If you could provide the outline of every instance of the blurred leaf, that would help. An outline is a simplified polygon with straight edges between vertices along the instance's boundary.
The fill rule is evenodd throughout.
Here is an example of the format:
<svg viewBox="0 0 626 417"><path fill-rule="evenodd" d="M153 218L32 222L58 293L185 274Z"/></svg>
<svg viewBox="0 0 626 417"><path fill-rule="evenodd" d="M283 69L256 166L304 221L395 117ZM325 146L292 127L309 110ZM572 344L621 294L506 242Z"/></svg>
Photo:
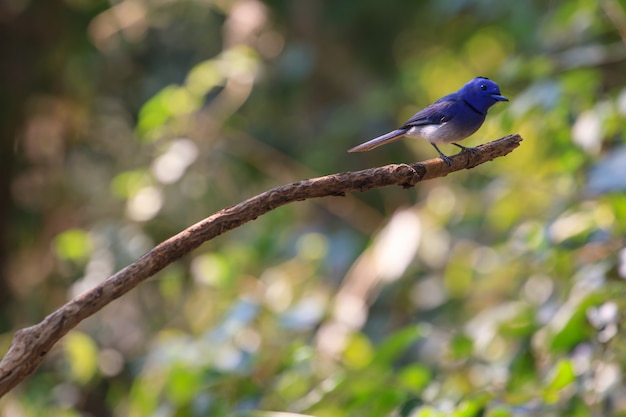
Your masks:
<svg viewBox="0 0 626 417"><path fill-rule="evenodd" d="M426 330L421 325L412 325L396 332L389 336L376 348L372 362L378 366L387 367L391 366L393 363L401 354L421 337L422 337Z"/></svg>
<svg viewBox="0 0 626 417"><path fill-rule="evenodd" d="M199 391L203 389L202 376L197 368L179 365L174 365L172 369L168 372L167 383L165 389L166 396L174 405L181 406L187 404L194 398Z"/></svg>
<svg viewBox="0 0 626 417"><path fill-rule="evenodd" d="M326 257L328 250L328 243L326 237L319 233L307 233L299 238L296 244L297 251L299 256L306 260L313 261L324 259Z"/></svg>
<svg viewBox="0 0 626 417"><path fill-rule="evenodd" d="M510 417L514 416L514 415L509 408L505 406L499 405L489 410L488 414L487 412L487 417Z"/></svg>
<svg viewBox="0 0 626 417"><path fill-rule="evenodd" d="M201 97L197 97L187 88L183 86L170 85L166 87L144 104L139 113L139 118L137 128L139 136L144 138L148 138L147 134L154 130L159 128L175 117L188 114L200 108L202 101Z"/></svg>
<svg viewBox="0 0 626 417"><path fill-rule="evenodd" d="M536 369L536 359L533 355L532 349L526 344L520 347L518 352L513 359L510 366L510 371L511 375L508 379L508 384L509 392L517 392L522 393L526 387L537 386L539 378Z"/></svg>
<svg viewBox="0 0 626 417"><path fill-rule="evenodd" d="M176 265L172 265L159 274L159 278L158 283L160 292L164 299L170 301L175 301L180 299L183 290L184 282L184 271Z"/></svg>
<svg viewBox="0 0 626 417"><path fill-rule="evenodd" d="M402 404L398 414L402 417L407 417L412 416L415 409L423 404L423 402L420 397L415 397L409 399Z"/></svg>
<svg viewBox="0 0 626 417"><path fill-rule="evenodd" d="M340 407L337 405L328 404L320 407L317 407L310 411L314 417L345 417L346 414L342 407Z"/></svg>
<svg viewBox="0 0 626 417"><path fill-rule="evenodd" d="M454 297L461 297L466 296L472 285L472 278L473 274L472 269L467 263L467 259L463 259L457 256L452 258L451 262L449 262L446 268L444 277L446 288L449 294Z"/></svg>
<svg viewBox="0 0 626 417"><path fill-rule="evenodd" d="M462 402L452 414L453 417L480 417L484 416L485 412L485 407L486 399L482 399L466 400Z"/></svg>
<svg viewBox="0 0 626 417"><path fill-rule="evenodd" d="M360 333L353 333L350 337L343 354L343 359L346 366L352 369L360 369L369 365L374 357L374 350L368 338L364 335Z"/></svg>
<svg viewBox="0 0 626 417"><path fill-rule="evenodd" d="M500 332L503 336L515 339L531 335L536 330L537 326L535 323L535 313L533 309L528 306L525 308L520 308L513 318L502 322L499 328Z"/></svg>
<svg viewBox="0 0 626 417"><path fill-rule="evenodd" d="M260 411L251 411L247 412L236 413L236 417L314 417L308 414L303 414L287 412Z"/></svg>
<svg viewBox="0 0 626 417"><path fill-rule="evenodd" d="M65 260L78 261L83 261L90 256L93 249L93 246L91 238L88 232L82 229L69 229L57 235L54 241L54 245L55 251L58 257Z"/></svg>
<svg viewBox="0 0 626 417"><path fill-rule="evenodd" d="M546 389L553 390L559 390L565 387L573 382L576 378L573 365L571 361L566 359L561 359L555 366L550 375Z"/></svg>
<svg viewBox="0 0 626 417"><path fill-rule="evenodd" d="M153 415L158 407L162 393L163 388L167 382L167 374L155 369L149 369L147 372L145 371L138 377L134 379L129 395L129 409L128 416L138 416Z"/></svg>
<svg viewBox="0 0 626 417"><path fill-rule="evenodd" d="M98 367L98 347L89 335L76 331L71 331L65 338L65 352L69 366L70 378L80 384L83 385L90 381L96 374Z"/></svg>
<svg viewBox="0 0 626 417"><path fill-rule="evenodd" d="M474 347L473 344L473 340L469 337L463 334L456 334L450 342L449 347L449 351L452 360L460 360L467 359L473 352Z"/></svg>
<svg viewBox="0 0 626 417"><path fill-rule="evenodd" d="M310 383L309 376L304 372L297 369L290 369L280 375L276 388L277 393L286 400L292 401L305 395L310 388Z"/></svg>
<svg viewBox="0 0 626 417"><path fill-rule="evenodd" d="M440 412L436 409L432 407L424 406L426 407L421 407L412 414L412 417L444 417L447 415L444 413Z"/></svg>
<svg viewBox="0 0 626 417"><path fill-rule="evenodd" d="M193 275L197 282L210 285L216 288L223 288L230 284L232 277L232 268L227 258L219 254L207 253L195 257L192 262L191 270Z"/></svg>
<svg viewBox="0 0 626 417"><path fill-rule="evenodd" d="M562 359L555 365L550 374L546 385L543 391L543 398L546 403L556 403L560 398L560 391L574 382L576 378L573 365L570 360Z"/></svg>
<svg viewBox="0 0 626 417"><path fill-rule="evenodd" d="M397 373L397 377L399 386L416 394L420 393L428 384L432 378L432 372L425 366L418 364L412 364L403 368Z"/></svg>
<svg viewBox="0 0 626 417"><path fill-rule="evenodd" d="M111 190L113 194L120 199L128 199L136 194L143 189L151 184L150 176L146 170L135 170L133 171L128 171L117 174L111 182Z"/></svg>
<svg viewBox="0 0 626 417"><path fill-rule="evenodd" d="M185 82L186 85L193 94L199 96L205 95L212 89L223 84L224 83L224 79L219 68L219 64L214 60L207 60L193 67L190 71Z"/></svg>
<svg viewBox="0 0 626 417"><path fill-rule="evenodd" d="M569 351L580 342L588 338L592 331L591 327L588 321L586 314L588 308L599 304L603 297L599 293L591 294L578 304L569 306L568 310L571 310L571 315L564 326L554 335L551 341L551 350L556 353L565 352Z"/></svg>

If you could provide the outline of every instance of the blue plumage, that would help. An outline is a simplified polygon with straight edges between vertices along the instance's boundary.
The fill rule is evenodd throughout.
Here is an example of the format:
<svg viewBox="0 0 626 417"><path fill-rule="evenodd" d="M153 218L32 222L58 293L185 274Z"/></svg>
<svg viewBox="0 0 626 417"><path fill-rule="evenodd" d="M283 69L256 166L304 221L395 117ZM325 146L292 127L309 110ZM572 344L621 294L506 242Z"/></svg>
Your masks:
<svg viewBox="0 0 626 417"><path fill-rule="evenodd" d="M400 128L371 140L348 150L348 152L357 152L368 151L384 144L395 141L404 137L427 139L447 164L451 166L451 160L438 149L437 144L450 143L464 150L474 150L456 143L466 138L478 130L484 122L488 109L499 101L509 101L506 97L502 96L496 83L484 77L477 77L468 82L458 91L443 97L431 105L418 112L412 117Z"/></svg>

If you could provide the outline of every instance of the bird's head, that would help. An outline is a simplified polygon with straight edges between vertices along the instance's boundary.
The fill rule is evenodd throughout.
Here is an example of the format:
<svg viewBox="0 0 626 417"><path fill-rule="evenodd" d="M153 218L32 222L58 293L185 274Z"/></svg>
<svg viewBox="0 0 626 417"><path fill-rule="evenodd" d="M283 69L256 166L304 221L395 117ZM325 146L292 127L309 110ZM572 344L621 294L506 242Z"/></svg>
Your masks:
<svg viewBox="0 0 626 417"><path fill-rule="evenodd" d="M505 96L501 95L499 87L495 82L484 77L478 77L473 79L463 86L459 91L459 95L475 108L482 113L486 113L489 108L500 101L509 101Z"/></svg>

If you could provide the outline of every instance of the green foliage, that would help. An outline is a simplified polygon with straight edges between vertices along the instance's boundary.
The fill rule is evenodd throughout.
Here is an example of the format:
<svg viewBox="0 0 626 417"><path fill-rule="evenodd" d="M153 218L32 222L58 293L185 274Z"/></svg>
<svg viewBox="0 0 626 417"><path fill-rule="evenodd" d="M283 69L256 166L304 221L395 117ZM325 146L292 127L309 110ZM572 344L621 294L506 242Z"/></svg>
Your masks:
<svg viewBox="0 0 626 417"><path fill-rule="evenodd" d="M74 331L67 336L64 341L65 349L69 371L69 379L77 382L78 384L83 385L96 375L97 371L98 357L98 349L96 345L89 335Z"/></svg>
<svg viewBox="0 0 626 417"><path fill-rule="evenodd" d="M421 2L334 1L172 1L166 2L64 2L67 24L51 25L29 16L50 15L45 2L16 2L8 18L24 26L23 34L65 30L37 61L43 87L6 88L20 98L23 124L16 132L18 159L10 174L11 209L7 215L7 301L0 346L7 349L14 330L42 319L59 305L138 258L153 245L214 212L281 184L335 172L436 157L428 143L407 140L360 155L346 154L347 148L395 127L419 109L479 74L496 80L511 102L493 108L483 128L465 144L471 146L517 131L525 140L511 155L473 169L422 184L414 190L388 189L285 206L210 242L81 324L50 354L44 366L0 402L0 414L68 416L415 417L624 416L626 338L621 330L626 272L625 124L626 110L624 26L626 5L618 1L497 2L490 0L436 0ZM33 65L16 59L16 68L25 71ZM8 37L14 50L23 50L15 37Z"/></svg>
<svg viewBox="0 0 626 417"><path fill-rule="evenodd" d="M59 258L64 260L79 261L87 259L91 255L92 245L88 232L80 229L68 229L55 237L54 244L56 254Z"/></svg>

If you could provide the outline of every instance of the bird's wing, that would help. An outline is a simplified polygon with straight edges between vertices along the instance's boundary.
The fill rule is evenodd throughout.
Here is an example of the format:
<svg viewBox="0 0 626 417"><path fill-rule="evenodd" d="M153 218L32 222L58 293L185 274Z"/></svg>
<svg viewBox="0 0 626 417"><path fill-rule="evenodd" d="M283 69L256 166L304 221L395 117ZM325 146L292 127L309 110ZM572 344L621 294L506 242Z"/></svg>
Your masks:
<svg viewBox="0 0 626 417"><path fill-rule="evenodd" d="M417 126L434 125L438 125L446 122L450 120L454 117L455 112L452 111L454 106L458 105L459 101L455 96L450 95L445 97L444 97L433 104L420 111L410 118L402 127L404 129Z"/></svg>
<svg viewBox="0 0 626 417"><path fill-rule="evenodd" d="M460 100L455 94L451 94L442 98L433 104L425 108L417 113L412 117L400 128L373 139L348 150L348 152L357 152L368 151L380 146L397 140L401 138L414 127L429 125L440 125L450 120L454 117L455 112L454 106L458 105Z"/></svg>

